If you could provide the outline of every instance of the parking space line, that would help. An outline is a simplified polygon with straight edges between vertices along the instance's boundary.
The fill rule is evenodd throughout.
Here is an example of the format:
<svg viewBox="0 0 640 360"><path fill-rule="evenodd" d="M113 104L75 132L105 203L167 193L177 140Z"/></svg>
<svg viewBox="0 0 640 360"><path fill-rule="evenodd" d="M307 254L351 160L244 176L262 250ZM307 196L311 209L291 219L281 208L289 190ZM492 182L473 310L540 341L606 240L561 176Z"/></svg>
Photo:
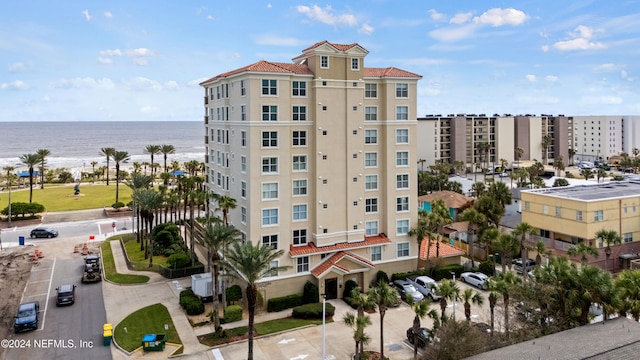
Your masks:
<svg viewBox="0 0 640 360"><path fill-rule="evenodd" d="M54 257L51 274L49 281L49 284L47 294L47 299L48 300L48 294L50 294L51 290L53 276L55 268L56 261L57 257ZM42 319L42 325L41 329L44 329L44 327L46 319L46 314L49 302L47 301L46 300L45 304L44 313Z"/></svg>

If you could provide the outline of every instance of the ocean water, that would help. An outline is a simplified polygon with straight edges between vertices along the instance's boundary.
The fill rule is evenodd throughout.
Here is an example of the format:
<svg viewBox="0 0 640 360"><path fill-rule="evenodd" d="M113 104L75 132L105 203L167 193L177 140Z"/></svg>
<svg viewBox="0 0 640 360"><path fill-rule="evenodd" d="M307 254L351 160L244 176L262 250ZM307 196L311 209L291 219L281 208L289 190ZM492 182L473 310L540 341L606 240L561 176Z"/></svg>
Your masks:
<svg viewBox="0 0 640 360"><path fill-rule="evenodd" d="M166 144L175 146L176 152L168 155L167 163L176 160L181 164L192 160L204 161L205 149L203 141L205 132L203 123L190 121L162 122L134 122L0 122L0 169L5 166L14 166L17 171L26 171L27 167L20 163L19 157L24 154L35 153L39 149L47 149L51 152L47 159L47 167L51 169L60 168L76 169L80 168L91 169L91 161L98 161L96 168L106 165L106 157L100 154L103 147L112 147L119 151L127 151L130 156L129 162L120 166L129 167L135 162L150 162L150 155L144 153L145 146ZM154 162L163 165L163 154L154 155ZM112 160L109 166L113 166Z"/></svg>

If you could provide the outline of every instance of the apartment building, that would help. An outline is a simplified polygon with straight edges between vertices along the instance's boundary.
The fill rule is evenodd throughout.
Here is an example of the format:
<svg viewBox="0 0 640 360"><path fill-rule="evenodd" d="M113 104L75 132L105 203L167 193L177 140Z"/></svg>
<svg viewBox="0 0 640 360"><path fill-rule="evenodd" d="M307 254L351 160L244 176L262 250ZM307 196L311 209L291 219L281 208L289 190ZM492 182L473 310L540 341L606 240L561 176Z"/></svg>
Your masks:
<svg viewBox="0 0 640 360"><path fill-rule="evenodd" d="M640 181L612 182L598 184L526 190L521 191L522 205L522 221L528 223L539 230L539 236L534 236L533 241L542 240L548 248L565 253L572 245L583 242L599 249L601 255L597 258L589 257L589 262L614 271L625 266L625 260L635 259L640 251ZM614 230L623 238L623 245L614 247L608 264L606 264L605 244L594 236L601 229Z"/></svg>
<svg viewBox="0 0 640 360"><path fill-rule="evenodd" d="M301 292L305 281L313 281L328 298L341 297L344 281L355 280L365 291L378 269L389 273L415 269L418 252L417 242L406 234L417 221L417 208L415 175L417 171L417 123L416 119L417 83L421 76L395 67L377 68L364 66L368 51L358 44L338 44L322 41L305 49L289 63L262 61L218 75L201 83L205 91L204 96L208 184L210 191L237 199L237 208L229 213L229 222L242 232L243 241L269 245L285 251L273 266L289 266L288 270L270 274L259 286L264 299Z"/></svg>

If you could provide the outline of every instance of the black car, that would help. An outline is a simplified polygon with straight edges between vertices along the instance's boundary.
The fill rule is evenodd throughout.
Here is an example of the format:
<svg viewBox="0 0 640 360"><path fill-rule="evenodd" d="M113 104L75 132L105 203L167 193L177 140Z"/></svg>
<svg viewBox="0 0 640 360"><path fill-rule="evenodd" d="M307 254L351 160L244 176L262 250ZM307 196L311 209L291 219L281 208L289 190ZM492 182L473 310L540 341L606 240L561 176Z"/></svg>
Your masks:
<svg viewBox="0 0 640 360"><path fill-rule="evenodd" d="M429 343L431 334L430 330L426 328L422 327L418 329L417 339L418 347L423 348ZM413 327L409 327L406 332L407 339L413 346L414 344L414 336Z"/></svg>
<svg viewBox="0 0 640 360"><path fill-rule="evenodd" d="M15 317L14 330L16 333L29 330L35 330L38 328L39 316L39 302L36 301L32 302L24 303L19 306L17 315Z"/></svg>
<svg viewBox="0 0 640 360"><path fill-rule="evenodd" d="M58 231L54 229L45 227L39 227L34 229L33 229L30 234L31 239L32 238L50 238L57 237L58 235Z"/></svg>
<svg viewBox="0 0 640 360"><path fill-rule="evenodd" d="M76 285L70 284L60 285L57 289L56 302L56 306L69 305L73 305L75 301L75 291Z"/></svg>

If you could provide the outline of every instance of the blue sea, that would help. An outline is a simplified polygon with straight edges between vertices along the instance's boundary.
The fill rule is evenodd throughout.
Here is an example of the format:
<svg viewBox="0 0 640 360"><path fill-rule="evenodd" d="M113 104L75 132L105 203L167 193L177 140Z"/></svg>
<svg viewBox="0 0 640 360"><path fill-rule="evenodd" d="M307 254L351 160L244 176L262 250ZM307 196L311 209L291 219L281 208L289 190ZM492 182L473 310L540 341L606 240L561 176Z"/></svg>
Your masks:
<svg viewBox="0 0 640 360"><path fill-rule="evenodd" d="M47 149L51 152L47 159L47 167L51 169L60 168L76 169L82 167L91 168L91 161L98 161L97 168L106 164L106 158L100 153L103 147L112 147L119 151L127 151L131 156L127 166L131 166L135 162L150 162L150 155L144 153L145 146L166 144L175 146L176 154L168 154L168 163L176 159L180 164L193 160L204 161L205 149L203 141L205 132L203 123L190 121L160 122L137 122L0 122L0 169L5 166L14 166L17 171L27 171L26 167L20 163L19 158L23 154L35 153L38 149ZM154 162L163 164L163 154L154 155Z"/></svg>

